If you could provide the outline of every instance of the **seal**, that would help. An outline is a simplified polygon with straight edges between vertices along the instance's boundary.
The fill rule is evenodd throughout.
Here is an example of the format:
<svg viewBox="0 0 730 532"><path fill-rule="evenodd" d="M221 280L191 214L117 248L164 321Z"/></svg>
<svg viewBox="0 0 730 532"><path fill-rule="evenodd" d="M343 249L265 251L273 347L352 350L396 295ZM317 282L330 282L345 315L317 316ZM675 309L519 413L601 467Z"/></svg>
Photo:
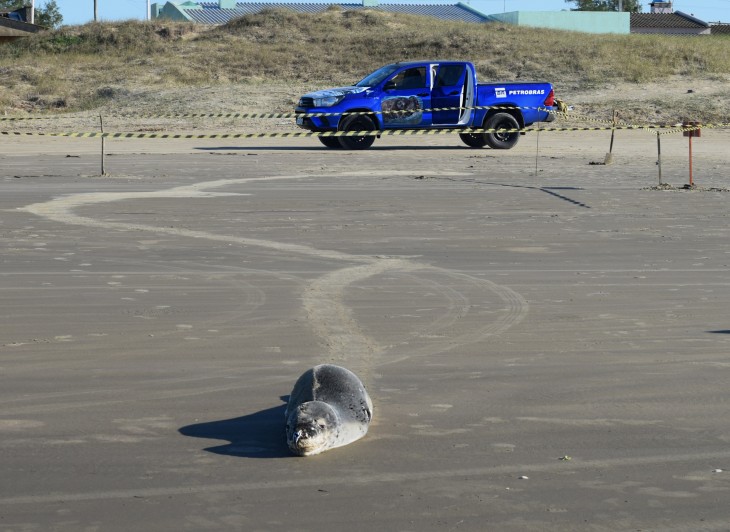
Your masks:
<svg viewBox="0 0 730 532"><path fill-rule="evenodd" d="M360 379L348 369L330 363L316 366L302 374L296 382L290 395L285 414L287 445L294 454L301 456L309 456L321 453L329 449L346 445L361 438L367 433L373 412L372 402Z"/></svg>

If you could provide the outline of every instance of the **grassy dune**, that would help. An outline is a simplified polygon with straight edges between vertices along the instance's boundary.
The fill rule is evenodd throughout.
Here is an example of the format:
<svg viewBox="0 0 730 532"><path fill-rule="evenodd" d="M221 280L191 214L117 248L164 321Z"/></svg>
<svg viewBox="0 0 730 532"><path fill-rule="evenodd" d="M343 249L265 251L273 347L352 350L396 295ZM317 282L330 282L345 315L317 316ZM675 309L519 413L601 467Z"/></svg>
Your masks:
<svg viewBox="0 0 730 532"><path fill-rule="evenodd" d="M370 11L345 11L333 7L321 15L295 14L285 10L271 10L216 27L158 21L148 22L96 23L61 28L0 47L0 113L78 111L109 107L132 99L140 110L153 111L159 107L155 94L174 92L180 100L202 88L263 84L291 88L292 94L282 98L281 107L289 106L301 87L323 87L351 83L382 64L398 60L443 58L475 61L481 79L504 80L545 80L554 83L563 94L589 93L593 88L617 86L629 87L666 80L702 80L717 88L717 95L730 93L730 38L719 36L688 37L633 35L594 35L491 24L468 24ZM713 93L706 100L690 102L692 114L703 113L728 120L730 113ZM659 96L656 106L666 105ZM684 105L680 97L672 105Z"/></svg>

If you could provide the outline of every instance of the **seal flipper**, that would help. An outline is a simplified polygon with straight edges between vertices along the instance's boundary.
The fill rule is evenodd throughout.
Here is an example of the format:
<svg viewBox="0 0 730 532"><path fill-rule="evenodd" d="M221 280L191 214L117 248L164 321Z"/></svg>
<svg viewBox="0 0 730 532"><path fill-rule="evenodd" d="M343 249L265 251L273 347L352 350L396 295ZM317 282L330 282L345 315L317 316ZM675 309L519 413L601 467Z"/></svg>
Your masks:
<svg viewBox="0 0 730 532"><path fill-rule="evenodd" d="M300 376L296 382L288 398L287 405L285 412L285 419L288 420L290 413L294 411L298 405L314 400L313 392L314 378L314 369L309 369Z"/></svg>

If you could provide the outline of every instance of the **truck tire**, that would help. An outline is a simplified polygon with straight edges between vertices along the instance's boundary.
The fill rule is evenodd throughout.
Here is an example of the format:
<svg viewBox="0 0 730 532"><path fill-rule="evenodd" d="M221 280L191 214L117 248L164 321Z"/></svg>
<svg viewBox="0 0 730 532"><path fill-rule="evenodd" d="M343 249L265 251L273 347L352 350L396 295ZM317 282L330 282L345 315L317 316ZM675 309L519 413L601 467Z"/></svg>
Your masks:
<svg viewBox="0 0 730 532"><path fill-rule="evenodd" d="M376 126L372 119L366 115L353 114L345 117L340 122L338 130L343 132L366 131L376 131ZM375 136L370 135L366 136L346 136L336 137L339 141L342 148L353 150L361 150L369 148L375 142Z"/></svg>
<svg viewBox="0 0 730 532"><path fill-rule="evenodd" d="M319 136L318 139L323 145L329 148L336 149L341 149L342 147L338 137L325 137Z"/></svg>
<svg viewBox="0 0 730 532"><path fill-rule="evenodd" d="M480 148L484 147L487 143L486 134L482 133L475 134L459 134L461 140L468 146L474 148Z"/></svg>
<svg viewBox="0 0 730 532"><path fill-rule="evenodd" d="M487 133L485 135L487 145L494 149L510 149L516 145L519 139L519 132L504 132L496 131ZM515 118L510 114L505 112L501 112L493 115L486 120L484 127L489 130L500 129L505 129L514 130L520 128L519 124Z"/></svg>

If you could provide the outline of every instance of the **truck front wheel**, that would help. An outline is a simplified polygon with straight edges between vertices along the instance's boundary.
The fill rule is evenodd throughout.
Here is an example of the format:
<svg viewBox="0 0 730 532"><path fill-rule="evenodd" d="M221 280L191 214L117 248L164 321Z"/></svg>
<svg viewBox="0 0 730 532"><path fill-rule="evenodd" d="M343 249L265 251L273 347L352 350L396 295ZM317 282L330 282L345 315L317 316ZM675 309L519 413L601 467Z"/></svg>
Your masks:
<svg viewBox="0 0 730 532"><path fill-rule="evenodd" d="M485 134L486 144L495 149L509 149L515 146L519 139L519 132L513 131L520 128L519 124L515 118L509 113L500 112L495 114L487 119L484 127L488 130L496 130ZM500 130L514 130L509 132Z"/></svg>
<svg viewBox="0 0 730 532"><path fill-rule="evenodd" d="M368 131L376 131L376 126L372 119L366 115L353 114L345 117L340 122L339 131L347 132ZM363 136L341 136L336 138L338 138L342 148L353 150L361 150L369 148L375 142L375 136L371 135Z"/></svg>
<svg viewBox="0 0 730 532"><path fill-rule="evenodd" d="M459 134L461 140L468 146L474 148L480 148L484 147L487 143L486 134L480 133L478 134Z"/></svg>

